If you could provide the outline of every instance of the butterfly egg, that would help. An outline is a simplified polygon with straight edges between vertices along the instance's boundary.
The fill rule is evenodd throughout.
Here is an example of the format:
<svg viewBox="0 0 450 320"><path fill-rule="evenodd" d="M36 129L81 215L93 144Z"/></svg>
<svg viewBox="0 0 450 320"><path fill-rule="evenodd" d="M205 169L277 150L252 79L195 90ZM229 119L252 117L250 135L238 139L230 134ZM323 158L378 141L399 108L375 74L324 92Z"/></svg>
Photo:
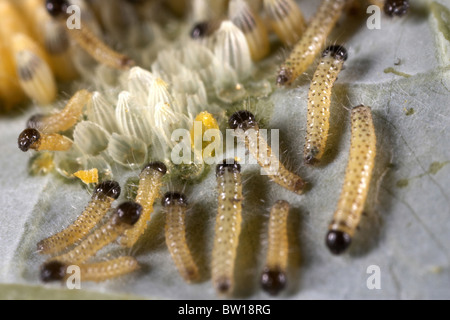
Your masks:
<svg viewBox="0 0 450 320"><path fill-rule="evenodd" d="M187 201L185 195L174 192L169 192L164 195L161 203L163 207L166 216L165 231L165 235L166 243L175 264L180 274L188 283L197 281L200 277L199 271L188 246L186 240L186 221Z"/></svg>
<svg viewBox="0 0 450 320"><path fill-rule="evenodd" d="M295 45L289 56L282 65L277 78L277 85L289 85L299 77L313 62L325 43L327 38L340 16L346 4L353 0L322 0L322 1L316 13L310 22L299 42Z"/></svg>
<svg viewBox="0 0 450 320"><path fill-rule="evenodd" d="M344 181L339 201L326 237L326 245L333 254L340 254L346 250L350 245L357 227L360 221L369 189L371 179L376 155L376 137L372 117L371 108L366 106L361 105L352 109L351 114L351 141L350 152Z"/></svg>
<svg viewBox="0 0 450 320"><path fill-rule="evenodd" d="M139 269L139 264L135 258L128 256L123 256L118 258L106 261L95 263L87 263L78 265L81 278L81 281L87 281L100 282L116 278L133 272ZM71 263L64 263L57 261L49 261L41 266L40 273L41 282L47 283L57 281L63 281L68 279L73 273L69 268Z"/></svg>
<svg viewBox="0 0 450 320"><path fill-rule="evenodd" d="M94 59L98 62L106 65L112 68L122 70L127 70L136 63L128 57L113 50L107 45L91 30L87 24L83 24L80 28L68 28L67 30L69 37L73 40ZM58 19L60 23L65 25L68 17L67 10L71 4L67 1L63 0L46 0L46 8L49 14L56 19Z"/></svg>
<svg viewBox="0 0 450 320"><path fill-rule="evenodd" d="M391 16L389 17L397 16L401 17L408 13L409 9L409 1L407 0L385 0L384 4L383 9L386 15Z"/></svg>
<svg viewBox="0 0 450 320"><path fill-rule="evenodd" d="M144 233L150 221L151 215L153 212L153 206L157 198L160 197L160 192L164 177L167 171L167 167L161 162L152 162L145 166L141 172L139 178L139 184L135 201L141 205L143 209L140 217L136 224L131 228L125 231L123 236L121 239L121 245L127 247L132 247Z"/></svg>
<svg viewBox="0 0 450 320"><path fill-rule="evenodd" d="M13 53L16 66L16 70L18 77L20 86L27 95L38 103L43 105L51 103L56 97L57 90L54 77L46 58L45 54L33 40L24 34L15 34L11 40L11 48Z"/></svg>
<svg viewBox="0 0 450 320"><path fill-rule="evenodd" d="M71 250L59 256L51 258L51 261L58 261L62 263L67 263L74 264L83 263L96 254L101 249L114 241L125 232L124 231L130 228L138 221L142 211L142 206L135 202L125 202L118 206L111 218L104 224L100 226Z"/></svg>
<svg viewBox="0 0 450 320"><path fill-rule="evenodd" d="M144 142L146 145L150 145L153 139L153 130L147 116L147 107L140 106L132 95L126 91L122 91L119 95L116 110L116 119L120 130L124 135L137 138Z"/></svg>
<svg viewBox="0 0 450 320"><path fill-rule="evenodd" d="M1 55L0 64L0 110L9 110L19 103L25 100L25 95L20 85L16 74L15 63L10 48L3 43L2 39L0 39L0 57Z"/></svg>
<svg viewBox="0 0 450 320"><path fill-rule="evenodd" d="M4 39L6 45L8 45L12 37L16 34L22 34L26 35L31 36L28 24L26 22L19 9L14 3L16 1L4 0L0 0L0 15L2 18L0 22L0 38Z"/></svg>
<svg viewBox="0 0 450 320"><path fill-rule="evenodd" d="M190 132L191 140L191 145L194 150L194 153L203 155L201 157L213 157L213 151L204 154L206 148L213 142L209 141L204 141L204 136L206 131L211 130L220 130L217 121L211 113L204 111L199 113L194 120L194 122ZM216 143L220 143L220 141L212 140Z"/></svg>
<svg viewBox="0 0 450 320"><path fill-rule="evenodd" d="M232 68L236 73L239 79L244 79L251 75L253 65L252 63L249 46L243 32L235 25L230 21L223 21L216 35L216 43L213 51L219 62ZM226 77L220 68L217 72L217 78Z"/></svg>
<svg viewBox="0 0 450 320"><path fill-rule="evenodd" d="M239 237L241 229L242 215L242 203L243 199L242 190L241 167L235 160L229 165L225 159L223 164L216 165L216 176L218 192L218 210L216 219L214 241L212 254L211 269L212 282L217 292L221 294L231 294L234 287L234 276L236 255L239 242Z"/></svg>
<svg viewBox="0 0 450 320"><path fill-rule="evenodd" d="M228 0L217 0L213 1L207 0L191 0L191 20L195 21L199 21L216 20L221 18L225 16L228 3Z"/></svg>
<svg viewBox="0 0 450 320"><path fill-rule="evenodd" d="M268 55L270 51L270 47L267 29L258 14L252 11L252 9L246 1L242 0L231 0L229 6L229 18L245 35L249 48L251 56L253 61L259 61Z"/></svg>
<svg viewBox="0 0 450 320"><path fill-rule="evenodd" d="M93 94L88 91L83 89L76 92L63 109L57 113L50 115L43 115L39 114L32 117L28 120L27 128L34 128L38 130L42 133L51 133L62 132L73 128L80 119L83 113L84 108L91 98Z"/></svg>
<svg viewBox="0 0 450 320"><path fill-rule="evenodd" d="M285 44L290 46L295 44L302 36L306 28L305 20L301 11L295 1L291 0L263 0L264 10L267 14L270 25L281 41Z"/></svg>
<svg viewBox="0 0 450 320"><path fill-rule="evenodd" d="M39 175L46 175L52 171L55 168L54 157L52 152L40 152L33 156L31 160L31 163L29 171L32 176Z"/></svg>
<svg viewBox="0 0 450 320"><path fill-rule="evenodd" d="M19 149L24 152L26 152L31 149L38 151L67 151L72 147L73 141L66 137L62 135L54 133L50 134L40 133L38 130L31 128L26 129L19 135L18 142Z"/></svg>
<svg viewBox="0 0 450 320"><path fill-rule="evenodd" d="M251 112L245 110L234 113L229 119L229 125L239 140L244 142L247 149L257 161L271 180L283 187L298 194L303 194L307 185L305 181L297 175L287 170L272 151L266 140L261 136L259 126L254 116Z"/></svg>
<svg viewBox="0 0 450 320"><path fill-rule="evenodd" d="M141 104L147 104L147 100L149 96L150 92L149 93L150 88L154 81L157 77L149 71L145 69L138 67L133 67L130 71L128 75L127 84L128 90L135 99Z"/></svg>
<svg viewBox="0 0 450 320"><path fill-rule="evenodd" d="M52 236L42 240L37 245L37 249L40 254L52 254L60 252L84 238L97 224L106 214L111 207L112 203L120 196L121 190L119 184L114 181L106 181L97 185L95 189L90 202L78 218L69 226L60 232Z"/></svg>
<svg viewBox="0 0 450 320"><path fill-rule="evenodd" d="M308 100L307 126L306 141L304 148L304 159L306 164L316 164L320 161L324 153L328 136L330 119L330 109L332 88L339 74L348 55L347 50L343 47L338 45L334 45L326 48L323 52L322 57L315 72L309 89Z"/></svg>
<svg viewBox="0 0 450 320"><path fill-rule="evenodd" d="M261 287L267 292L272 295L276 295L285 288L287 279L286 278L288 259L288 245L287 224L290 206L288 202L281 200L275 203L272 208L270 214L268 232L268 246L266 258L265 267L261 276Z"/></svg>
<svg viewBox="0 0 450 320"><path fill-rule="evenodd" d="M97 124L108 132L111 133L115 132L119 132L118 124L116 120L114 106L99 92L97 91L92 93L91 99L88 102L86 108L87 119L92 122Z"/></svg>

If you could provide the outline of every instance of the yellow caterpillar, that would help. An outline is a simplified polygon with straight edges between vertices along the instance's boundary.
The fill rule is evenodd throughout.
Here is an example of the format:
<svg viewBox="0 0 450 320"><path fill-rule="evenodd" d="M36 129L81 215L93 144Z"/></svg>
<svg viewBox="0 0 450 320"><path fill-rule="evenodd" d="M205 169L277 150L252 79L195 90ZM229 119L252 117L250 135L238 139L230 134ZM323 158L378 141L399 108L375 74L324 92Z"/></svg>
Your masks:
<svg viewBox="0 0 450 320"><path fill-rule="evenodd" d="M351 244L352 238L360 221L369 188L376 155L376 137L372 117L371 108L366 106L361 105L352 109L351 114L351 128L352 130L350 152L349 158L346 170L345 178L338 204L331 223L329 227L329 231L326 237L326 243L330 251L334 254L340 254L346 250Z"/></svg>

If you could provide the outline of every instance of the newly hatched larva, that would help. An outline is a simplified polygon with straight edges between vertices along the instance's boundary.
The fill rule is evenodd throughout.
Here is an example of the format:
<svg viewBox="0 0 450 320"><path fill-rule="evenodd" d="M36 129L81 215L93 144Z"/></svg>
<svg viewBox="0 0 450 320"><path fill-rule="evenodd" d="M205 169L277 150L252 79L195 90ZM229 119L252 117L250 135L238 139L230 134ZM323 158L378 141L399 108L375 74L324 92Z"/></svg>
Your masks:
<svg viewBox="0 0 450 320"><path fill-rule="evenodd" d="M84 24L80 29L75 28L71 29L68 29L68 35L81 47L98 62L116 69L129 70L135 63L132 59L111 49L100 39ZM68 17L67 10L70 5L67 0L46 0L46 7L49 14L53 17L61 20L61 23L66 23L66 18Z"/></svg>
<svg viewBox="0 0 450 320"><path fill-rule="evenodd" d="M292 0L263 0L264 10L267 14L271 26L273 30L284 44L289 45L294 45L301 38L306 26L305 20L301 11L297 4Z"/></svg>
<svg viewBox="0 0 450 320"><path fill-rule="evenodd" d="M83 263L98 252L102 248L114 241L123 234L123 232L133 226L138 221L142 211L142 206L135 202L125 202L118 206L111 218L106 223L102 225L75 247L66 253L51 259L65 264L67 263L74 264Z"/></svg>
<svg viewBox="0 0 450 320"><path fill-rule="evenodd" d="M306 164L316 164L320 161L324 153L329 131L330 116L331 90L343 66L344 62L347 58L347 52L344 47L337 45L327 47L323 52L322 58L313 77L309 91L308 98L307 130L306 137L306 142L304 148L304 159Z"/></svg>
<svg viewBox="0 0 450 320"><path fill-rule="evenodd" d="M233 291L234 285L234 273L236 256L241 228L242 216L242 204L243 198L242 191L241 166L235 161L228 164L226 160L224 163L216 166L216 175L218 191L218 210L216 220L214 242L212 254L212 263L211 272L213 285L218 293L223 294L229 294Z"/></svg>
<svg viewBox="0 0 450 320"><path fill-rule="evenodd" d="M161 203L165 210L166 219L165 230L165 234L166 244L169 250L173 260L181 276L188 282L196 282L200 277L198 268L193 258L186 241L186 225L185 220L187 208L187 201L184 194L173 192L169 192L164 195Z"/></svg>
<svg viewBox="0 0 450 320"><path fill-rule="evenodd" d="M80 276L80 281L87 281L100 282L116 278L130 273L138 269L139 265L137 261L134 257L127 256L123 256L112 260L95 263L81 264L76 266L79 268ZM68 268L71 264L52 260L46 263L41 267L40 274L41 281L46 283L50 282L67 280L72 274Z"/></svg>
<svg viewBox="0 0 450 320"><path fill-rule="evenodd" d="M38 130L31 128L26 129L19 135L18 142L19 149L24 152L26 152L31 149L38 151L67 151L72 147L73 141L65 136L58 134L54 133L50 134L40 133Z"/></svg>
<svg viewBox="0 0 450 320"><path fill-rule="evenodd" d="M340 254L346 250L351 243L352 238L360 221L370 184L376 153L376 137L372 117L371 108L366 106L361 105L352 109L351 114L351 142L349 158L346 170L345 179L341 193L340 198L326 237L326 243L330 251L334 254Z"/></svg>
<svg viewBox="0 0 450 320"><path fill-rule="evenodd" d="M75 126L82 116L84 107L92 97L92 93L84 89L76 92L72 98L68 102L64 109L56 113L49 115L38 114L30 118L27 124L27 128L33 128L38 130L42 133L56 133L65 131Z"/></svg>
<svg viewBox="0 0 450 320"><path fill-rule="evenodd" d="M251 112L243 110L235 113L229 118L229 126L234 130L236 135L240 140L245 142L246 147L259 164L266 172L269 178L276 183L285 188L298 194L302 194L305 190L306 186L306 182L302 178L286 169L280 161L272 151L266 140L260 136L259 126L254 116Z"/></svg>
<svg viewBox="0 0 450 320"><path fill-rule="evenodd" d="M121 189L118 183L114 181L106 181L97 185L92 196L92 198L88 205L79 217L69 226L60 232L50 237L40 241L37 245L38 252L42 254L52 254L60 252L80 240L88 234L106 214L111 207L112 203L120 196Z"/></svg>
<svg viewBox="0 0 450 320"><path fill-rule="evenodd" d="M276 295L286 287L286 278L288 259L288 247L287 224L290 206L289 203L283 200L278 200L273 206L271 210L268 231L268 246L265 266L261 278L261 287L267 292L272 295Z"/></svg>
<svg viewBox="0 0 450 320"><path fill-rule="evenodd" d="M350 0L323 0L317 12L313 17L300 41L296 44L289 56L281 67L277 79L277 85L289 85L301 75L312 63L324 45L327 38L340 16L345 6Z"/></svg>
<svg viewBox="0 0 450 320"><path fill-rule="evenodd" d="M139 185L135 201L141 205L143 209L140 219L137 222L133 227L125 231L123 236L121 239L121 245L128 247L132 247L144 233L150 220L155 200L160 196L160 191L162 184L162 180L167 171L167 167L161 162L152 162L144 167L140 174Z"/></svg>
<svg viewBox="0 0 450 320"><path fill-rule="evenodd" d="M267 28L265 26L262 20L257 13L253 12L249 4L244 0L231 0L229 6L229 18L244 34L249 47L252 60L257 61L262 59L269 54L270 47Z"/></svg>
<svg viewBox="0 0 450 320"><path fill-rule="evenodd" d="M25 34L20 33L11 37L11 45L16 67L16 71L21 88L28 96L40 104L49 104L55 99L57 91L55 79L51 69L48 64L46 54L37 44L34 40Z"/></svg>

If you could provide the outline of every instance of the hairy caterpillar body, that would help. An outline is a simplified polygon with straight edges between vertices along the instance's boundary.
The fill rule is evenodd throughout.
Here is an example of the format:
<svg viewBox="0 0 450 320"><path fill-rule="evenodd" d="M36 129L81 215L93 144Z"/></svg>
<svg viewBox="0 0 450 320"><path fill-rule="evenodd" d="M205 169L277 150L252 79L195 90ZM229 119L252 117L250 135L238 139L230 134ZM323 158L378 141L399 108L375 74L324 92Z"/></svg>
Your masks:
<svg viewBox="0 0 450 320"><path fill-rule="evenodd" d="M138 220L142 211L142 207L140 204L133 202L125 202L118 206L112 217L103 225L97 229L75 247L66 253L51 259L64 263L74 264L83 263L96 254L101 249L118 238L126 230L133 226Z"/></svg>
<svg viewBox="0 0 450 320"><path fill-rule="evenodd" d="M316 71L313 77L309 91L308 98L307 131L306 136L306 140L304 148L304 159L306 164L316 164L320 161L324 153L328 136L330 121L330 108L332 88L344 63L347 58L347 52L345 48L336 44L325 49Z"/></svg>
<svg viewBox="0 0 450 320"><path fill-rule="evenodd" d="M41 240L36 247L40 254L51 254L59 252L70 246L80 240L89 233L92 228L103 218L111 207L113 201L117 199L120 195L120 187L118 183L114 181L106 181L96 186L91 200L81 215L69 226L60 232L48 238Z"/></svg>
<svg viewBox="0 0 450 320"><path fill-rule="evenodd" d="M140 175L139 185L135 201L141 205L143 209L141 216L135 225L131 228L125 231L123 236L121 239L121 245L128 247L132 247L138 240L145 231L150 220L151 214L153 211L153 206L155 201L159 196L163 176L166 174L167 170L166 166L160 162L153 162L144 167Z"/></svg>
<svg viewBox="0 0 450 320"><path fill-rule="evenodd" d="M247 148L260 165L266 172L271 180L283 187L298 194L302 194L306 187L306 183L300 177L286 169L276 156L273 153L266 140L260 136L258 123L257 123L253 114L247 111L238 111L229 118L229 125L231 129L235 130L235 133L240 140L245 142Z"/></svg>
<svg viewBox="0 0 450 320"><path fill-rule="evenodd" d="M361 105L352 109L351 114L351 128L352 130L350 152L349 158L346 170L345 178L338 204L326 238L326 243L330 251L334 254L340 254L346 250L351 244L352 238L360 221L369 188L376 155L376 137L372 117L371 108L366 106Z"/></svg>
<svg viewBox="0 0 450 320"><path fill-rule="evenodd" d="M241 228L242 214L242 203L243 197L242 193L241 168L237 162L228 165L225 160L224 163L216 166L216 175L218 191L218 210L216 220L214 241L211 270L213 284L217 292L221 294L229 294L233 291L234 285L234 274L236 255Z"/></svg>
<svg viewBox="0 0 450 320"><path fill-rule="evenodd" d="M171 254L173 260L180 274L186 282L191 282L197 281L200 277L199 271L188 246L186 240L186 226L185 219L187 207L186 197L181 193L168 192L163 196L162 205L165 210L166 219L165 230L165 237L167 246Z"/></svg>
<svg viewBox="0 0 450 320"><path fill-rule="evenodd" d="M265 266L261 278L261 285L264 290L272 295L277 295L286 285L286 278L288 258L288 246L287 225L287 221L290 207L288 202L279 199L273 206L270 213L268 233L268 246Z"/></svg>
<svg viewBox="0 0 450 320"><path fill-rule="evenodd" d="M62 135L54 133L48 134L42 133L37 130L32 128L28 128L23 131L19 136L18 141L18 146L21 151L26 152L30 149L38 151L67 151L72 147L73 141L66 137Z"/></svg>
<svg viewBox="0 0 450 320"><path fill-rule="evenodd" d="M323 0L317 12L309 24L304 34L300 40L295 46L289 56L282 65L277 78L277 85L289 85L301 75L311 65L323 46L329 34L339 18L345 6L350 0Z"/></svg>

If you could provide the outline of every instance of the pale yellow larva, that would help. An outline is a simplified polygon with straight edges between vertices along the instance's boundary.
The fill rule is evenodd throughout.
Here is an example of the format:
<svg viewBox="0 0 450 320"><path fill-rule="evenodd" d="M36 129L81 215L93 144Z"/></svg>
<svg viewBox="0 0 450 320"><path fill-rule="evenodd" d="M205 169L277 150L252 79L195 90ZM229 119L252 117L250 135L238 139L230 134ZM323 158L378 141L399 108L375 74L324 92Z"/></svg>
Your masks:
<svg viewBox="0 0 450 320"><path fill-rule="evenodd" d="M66 253L52 258L51 260L55 260L65 264L79 264L83 263L96 254L101 249L115 240L124 233L123 232L131 227L138 221L142 211L142 207L140 204L133 202L125 202L118 206L113 215L106 223L102 225L87 237L75 247Z"/></svg>
<svg viewBox="0 0 450 320"><path fill-rule="evenodd" d="M30 118L27 124L27 128L33 128L38 130L42 133L56 133L65 131L75 126L82 116L84 107L92 97L92 93L84 89L76 92L68 102L64 109L57 113L50 115L43 115L39 114Z"/></svg>
<svg viewBox="0 0 450 320"><path fill-rule="evenodd" d="M216 219L214 241L212 256L211 272L213 285L219 294L231 294L234 288L234 273L236 256L241 228L242 214L242 204L243 198L242 191L241 168L239 164L234 161L230 164L225 163L217 165L216 171L216 175L218 191L218 210Z"/></svg>
<svg viewBox="0 0 450 320"><path fill-rule="evenodd" d="M173 260L180 274L186 282L191 282L198 281L200 277L199 270L194 260L186 241L186 226L185 219L187 208L187 201L184 194L173 192L167 192L162 199L162 206L164 207L166 216L165 233L166 244L171 254Z"/></svg>
<svg viewBox="0 0 450 320"><path fill-rule="evenodd" d="M119 53L110 48L87 27L87 25L82 25L80 29L76 28L67 29L68 35L96 61L116 69L127 70L132 67L135 63L134 61L125 55ZM70 5L68 1L64 0L47 0L46 3L47 12L53 17L59 19L62 24L66 25L66 18L68 17L67 10Z"/></svg>
<svg viewBox="0 0 450 320"><path fill-rule="evenodd" d="M326 243L330 251L334 254L340 254L346 250L351 243L353 236L360 221L369 189L371 179L375 161L376 151L376 136L372 118L371 108L366 106L361 105L352 109L351 114L351 131L352 129L350 151L345 178L338 204L331 223L329 227L329 231L326 237Z"/></svg>
<svg viewBox="0 0 450 320"><path fill-rule="evenodd" d="M313 62L325 43L329 34L335 25L347 3L353 0L322 0L320 6L308 26L300 41L295 45L292 51L281 67L277 79L277 85L289 85L301 75Z"/></svg>
<svg viewBox="0 0 450 320"><path fill-rule="evenodd" d="M282 42L287 45L294 45L301 38L306 26L305 20L301 11L297 4L292 0L264 0L264 10L267 14L271 26L274 31Z"/></svg>
<svg viewBox="0 0 450 320"><path fill-rule="evenodd" d="M38 151L67 151L72 147L73 141L65 136L56 133L48 134L42 133L37 130L32 128L25 129L19 136L18 143L19 149L26 153L30 149Z"/></svg>
<svg viewBox="0 0 450 320"><path fill-rule="evenodd" d="M139 185L135 201L141 205L143 209L140 219L133 227L125 231L123 236L121 239L121 245L128 247L132 247L144 233L150 220L155 200L160 196L160 191L162 184L162 180L167 171L166 166L161 162L152 162L144 167L140 175Z"/></svg>
<svg viewBox="0 0 450 320"><path fill-rule="evenodd" d="M270 179L281 186L289 190L298 194L302 194L304 192L307 185L305 181L297 175L287 170L284 166L272 151L266 140L260 136L259 127L253 114L248 111L243 110L235 113L229 118L229 125L231 129L235 130L235 133L240 140L245 142L246 146L258 163L266 172Z"/></svg>
<svg viewBox="0 0 450 320"><path fill-rule="evenodd" d="M286 287L286 279L288 259L288 238L287 227L289 211L290 207L288 202L279 199L273 206L270 213L268 232L268 246L265 265L261 278L261 285L264 290L272 295L276 295Z"/></svg>
<svg viewBox="0 0 450 320"><path fill-rule="evenodd" d="M332 88L344 63L347 58L347 50L343 47L338 45L334 45L326 48L323 53L320 61L311 83L308 96L308 103L307 126L306 140L304 148L304 159L306 164L316 164L320 161L324 153L329 131L330 121L330 108Z"/></svg>
<svg viewBox="0 0 450 320"><path fill-rule="evenodd" d="M139 267L137 260L133 257L127 256L123 256L118 258L101 262L76 265L79 269L81 282L87 281L100 282L116 278L130 273L137 270ZM72 274L68 268L71 264L61 262L53 260L46 263L41 267L40 274L41 281L46 283L56 281L63 281L68 279Z"/></svg>
<svg viewBox="0 0 450 320"><path fill-rule="evenodd" d="M73 223L63 230L52 236L42 240L38 243L37 248L38 252L42 254L52 254L60 252L80 240L87 235L106 214L111 207L112 203L120 196L121 189L118 183L114 181L104 181L96 186L91 200L88 205L79 217Z"/></svg>

